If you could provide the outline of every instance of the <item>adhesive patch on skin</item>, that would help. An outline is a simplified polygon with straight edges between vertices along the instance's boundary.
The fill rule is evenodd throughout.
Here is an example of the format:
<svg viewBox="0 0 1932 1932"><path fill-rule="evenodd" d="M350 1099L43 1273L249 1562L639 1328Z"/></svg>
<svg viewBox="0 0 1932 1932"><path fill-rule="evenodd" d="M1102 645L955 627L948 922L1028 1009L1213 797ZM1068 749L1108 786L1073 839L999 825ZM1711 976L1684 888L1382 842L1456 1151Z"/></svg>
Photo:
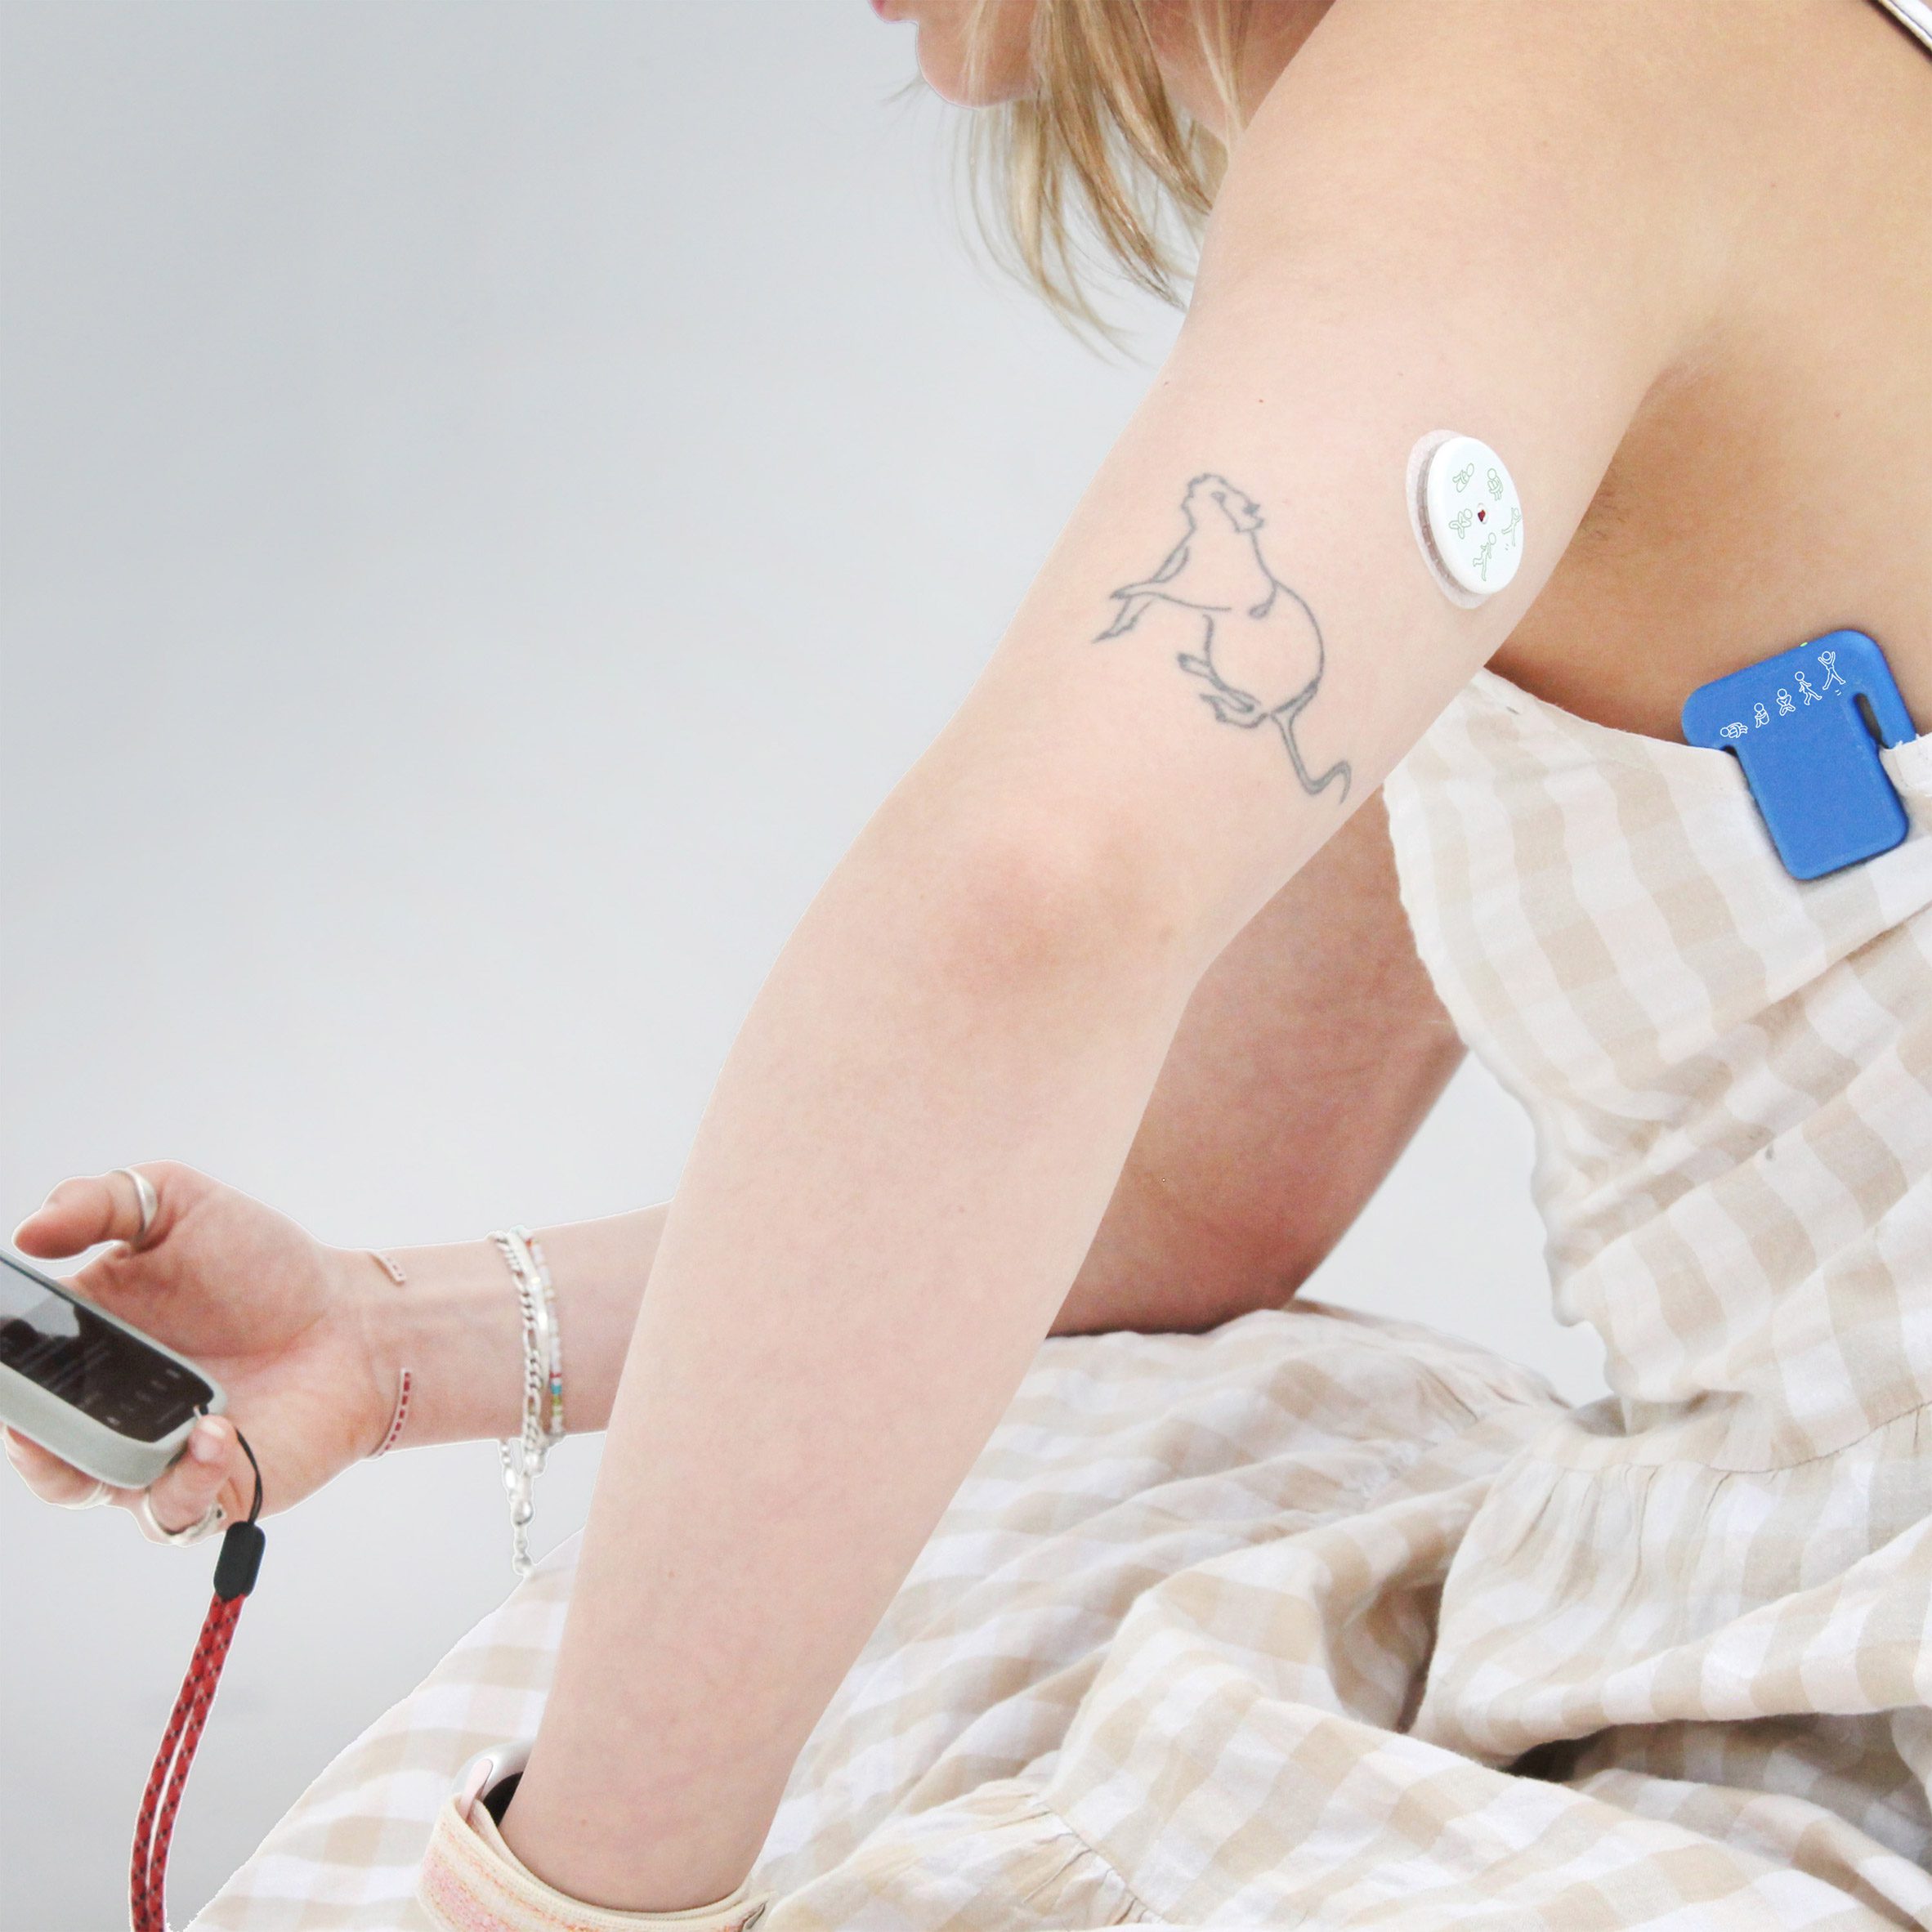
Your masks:
<svg viewBox="0 0 1932 1932"><path fill-rule="evenodd" d="M1512 582L1521 564L1524 530L1521 501L1507 467L1495 450L1475 438L1438 430L1420 438L1411 451L1407 467L1407 494L1411 526L1425 560L1443 593L1460 608L1474 608Z"/></svg>

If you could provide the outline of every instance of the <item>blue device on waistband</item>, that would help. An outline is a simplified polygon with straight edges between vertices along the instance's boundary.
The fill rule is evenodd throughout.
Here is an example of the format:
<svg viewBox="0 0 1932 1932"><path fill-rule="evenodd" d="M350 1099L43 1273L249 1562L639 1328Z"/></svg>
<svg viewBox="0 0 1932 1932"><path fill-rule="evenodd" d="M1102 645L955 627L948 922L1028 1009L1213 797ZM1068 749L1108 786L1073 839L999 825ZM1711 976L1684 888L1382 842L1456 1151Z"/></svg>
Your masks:
<svg viewBox="0 0 1932 1932"><path fill-rule="evenodd" d="M1698 687L1686 701L1680 718L1684 737L1691 745L1735 751L1781 860L1792 877L1809 880L1875 856L1903 842L1908 827L1907 812L1878 754L1879 745L1898 745L1918 736L1879 645L1863 632L1843 628Z"/></svg>

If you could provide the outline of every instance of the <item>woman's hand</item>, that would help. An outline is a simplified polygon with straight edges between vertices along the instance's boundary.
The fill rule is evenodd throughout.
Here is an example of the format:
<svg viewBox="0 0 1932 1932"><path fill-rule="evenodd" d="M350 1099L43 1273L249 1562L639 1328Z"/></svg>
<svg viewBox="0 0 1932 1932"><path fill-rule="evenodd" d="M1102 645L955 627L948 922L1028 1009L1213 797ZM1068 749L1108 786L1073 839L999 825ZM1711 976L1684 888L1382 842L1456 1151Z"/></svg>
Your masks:
<svg viewBox="0 0 1932 1932"><path fill-rule="evenodd" d="M204 1368L228 1393L227 1414L199 1424L188 1451L150 1487L150 1513L167 1529L186 1527L219 1500L230 1522L248 1514L253 1479L235 1434L244 1431L261 1465L265 1513L288 1507L377 1447L388 1422L396 1390L384 1385L367 1340L369 1299L385 1286L379 1264L369 1255L324 1247L286 1217L186 1166L164 1161L141 1166L157 1192L158 1210L140 1250L110 1248L63 1283ZM14 1244L29 1258L67 1258L105 1241L132 1241L140 1230L140 1205L132 1181L121 1173L64 1180L14 1232ZM51 1503L73 1504L91 1493L94 1480L10 1429L4 1433L7 1454L31 1489ZM134 1509L141 1491L110 1489L114 1503Z"/></svg>

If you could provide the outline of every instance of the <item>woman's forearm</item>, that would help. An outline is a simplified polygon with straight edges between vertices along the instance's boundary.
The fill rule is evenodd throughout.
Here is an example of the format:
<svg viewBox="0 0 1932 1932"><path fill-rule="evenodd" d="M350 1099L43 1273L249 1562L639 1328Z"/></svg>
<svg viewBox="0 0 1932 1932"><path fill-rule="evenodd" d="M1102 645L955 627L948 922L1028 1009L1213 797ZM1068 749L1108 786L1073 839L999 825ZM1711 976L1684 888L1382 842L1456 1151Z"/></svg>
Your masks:
<svg viewBox="0 0 1932 1932"><path fill-rule="evenodd" d="M871 833L839 870L782 955L728 1060L682 1179L623 1375L548 1708L504 1834L526 1864L575 1898L619 1907L681 1907L727 1894L749 1867L798 1749L1016 1388L1092 1240L1197 965L1165 928L1090 892L1076 865L1067 883L1005 874L932 836L910 852Z"/></svg>
<svg viewBox="0 0 1932 1932"><path fill-rule="evenodd" d="M1228 947L1195 989L1094 1238L1053 1326L1057 1334L1122 1328L1200 1330L1290 1296L1372 1193L1460 1058L1463 1049L1420 964L1398 896L1384 811L1371 800ZM521 1426L521 1351L512 1280L495 1244L488 1240L393 1251L409 1279L396 1290L366 1258L351 1258L370 1281L379 1322L372 1341L387 1387L405 1361L415 1371L407 1444L508 1436ZM668 1210L663 1205L539 1230L556 1286L566 1362L566 1422L572 1433L604 1429Z"/></svg>
<svg viewBox="0 0 1932 1932"><path fill-rule="evenodd" d="M497 1244L486 1237L463 1242L386 1249L406 1277L398 1286L367 1254L345 1251L342 1266L362 1284L369 1354L382 1387L395 1389L401 1368L411 1370L410 1407L401 1447L513 1437L522 1426L523 1356L518 1307L512 1277ZM552 1274L565 1358L566 1428L572 1435L605 1430L666 1219L668 1203L610 1216L535 1229ZM1157 1216L1143 1177L1130 1168L1123 1177L1055 1329L1132 1326L1147 1318L1144 1282L1165 1281L1199 1254L1174 1253L1194 1232Z"/></svg>
<svg viewBox="0 0 1932 1932"><path fill-rule="evenodd" d="M522 1353L518 1306L509 1269L496 1243L487 1237L467 1242L389 1250L406 1277L396 1286L367 1259L369 1348L385 1386L393 1386L402 1367L411 1369L412 1390L404 1446L514 1436L521 1426ZM566 1425L572 1434L606 1429L624 1359L664 1223L666 1207L661 1205L623 1214L535 1230L552 1274L564 1356Z"/></svg>
<svg viewBox="0 0 1932 1932"><path fill-rule="evenodd" d="M1371 798L1223 950L1196 989L1169 1053L1102 1224L1054 1327L1061 1334L1117 1329L1204 1330L1258 1308L1285 1304L1325 1259L1386 1175L1463 1057L1464 1048L1420 962L1400 899L1384 807Z"/></svg>

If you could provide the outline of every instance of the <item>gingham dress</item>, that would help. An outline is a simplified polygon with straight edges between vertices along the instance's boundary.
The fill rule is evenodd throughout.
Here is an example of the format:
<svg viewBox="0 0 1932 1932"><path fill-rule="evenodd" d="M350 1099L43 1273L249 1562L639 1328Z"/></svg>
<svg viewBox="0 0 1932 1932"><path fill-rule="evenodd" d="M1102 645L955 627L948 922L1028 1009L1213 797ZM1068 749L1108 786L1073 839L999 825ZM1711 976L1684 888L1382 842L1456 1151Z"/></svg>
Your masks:
<svg viewBox="0 0 1932 1932"><path fill-rule="evenodd" d="M1594 727L1481 673L1387 785L1403 896L1427 965L1465 1036L1532 1112L1558 1309L1601 1333L1615 1396L1575 1411L1525 1371L1429 1331L1314 1306L1248 1316L1207 1336L1055 1339L813 1737L793 1779L758 1874L780 1896L761 1932L1008 1932L1117 1925L1599 1931L1932 1925L1927 1624L1932 1578L1932 744L1885 754L1914 821L1904 845L1847 873L1799 885L1781 869L1732 758ZM197 1923L208 1932L422 1926L413 1876L435 1809L473 1751L534 1730L574 1571L568 1545L329 1769Z"/></svg>

